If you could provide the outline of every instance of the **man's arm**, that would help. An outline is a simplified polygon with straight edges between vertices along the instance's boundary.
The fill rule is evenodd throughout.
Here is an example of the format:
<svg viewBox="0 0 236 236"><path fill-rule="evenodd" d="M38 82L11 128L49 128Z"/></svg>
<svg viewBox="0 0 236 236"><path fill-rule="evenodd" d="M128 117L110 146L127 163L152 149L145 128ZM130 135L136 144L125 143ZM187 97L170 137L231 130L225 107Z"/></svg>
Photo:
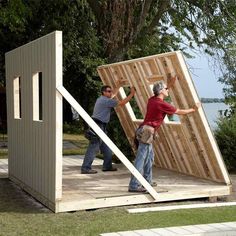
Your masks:
<svg viewBox="0 0 236 236"><path fill-rule="evenodd" d="M118 101L118 105L120 106L124 106L125 104L129 102L134 95L136 91L134 87L131 87L130 93L125 99Z"/></svg>
<svg viewBox="0 0 236 236"><path fill-rule="evenodd" d="M196 111L200 108L198 107L201 107L201 103L197 103L192 107L194 108L186 109L177 109L175 113L176 114L180 115L184 115L195 112Z"/></svg>

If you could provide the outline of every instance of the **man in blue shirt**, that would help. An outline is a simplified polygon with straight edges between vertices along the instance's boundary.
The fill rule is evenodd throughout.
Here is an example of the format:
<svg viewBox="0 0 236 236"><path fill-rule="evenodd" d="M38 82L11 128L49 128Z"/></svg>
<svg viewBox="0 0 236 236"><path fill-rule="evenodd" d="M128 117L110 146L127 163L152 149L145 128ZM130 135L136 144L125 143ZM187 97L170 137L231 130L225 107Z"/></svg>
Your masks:
<svg viewBox="0 0 236 236"><path fill-rule="evenodd" d="M102 94L96 101L93 112L92 117L102 130L106 133L106 126L110 119L111 109L117 106L123 106L130 101L130 99L134 96L135 92L135 88L133 87L131 88L130 93L125 99L118 101L112 98L118 93L119 87L113 92L110 86L106 85L101 88ZM90 140L81 169L81 174L95 174L98 172L90 167L91 166L96 154L100 149L103 154L104 158L103 166L102 171L117 171L117 168L112 166L112 152L106 144L98 137L97 137Z"/></svg>

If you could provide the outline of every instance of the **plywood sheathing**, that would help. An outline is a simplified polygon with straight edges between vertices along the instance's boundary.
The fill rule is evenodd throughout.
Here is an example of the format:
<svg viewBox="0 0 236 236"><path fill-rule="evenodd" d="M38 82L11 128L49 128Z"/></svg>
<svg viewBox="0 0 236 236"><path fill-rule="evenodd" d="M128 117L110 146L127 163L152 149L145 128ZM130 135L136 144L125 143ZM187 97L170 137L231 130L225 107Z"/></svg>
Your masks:
<svg viewBox="0 0 236 236"><path fill-rule="evenodd" d="M221 155L202 108L197 111L186 116L179 116L180 122L172 122L165 119L163 125L159 128L157 136L154 142L155 162L156 166L186 174L225 183L230 184L229 176L223 161ZM145 116L148 98L152 96L152 85L157 81L162 80L166 83L171 76L177 75L178 79L170 93L172 104L178 108L185 109L192 107L199 99L195 89L183 57L182 53L178 51L131 60L102 66L98 67L98 72L104 84L110 85L114 89L118 84L122 84L122 88L119 91L117 98L122 100L125 96L123 87L127 87L135 86L136 90L135 99L138 106L143 117ZM135 130L142 121L137 119L130 104L123 107L117 107L116 111L122 126L133 150L135 151L133 140Z"/></svg>

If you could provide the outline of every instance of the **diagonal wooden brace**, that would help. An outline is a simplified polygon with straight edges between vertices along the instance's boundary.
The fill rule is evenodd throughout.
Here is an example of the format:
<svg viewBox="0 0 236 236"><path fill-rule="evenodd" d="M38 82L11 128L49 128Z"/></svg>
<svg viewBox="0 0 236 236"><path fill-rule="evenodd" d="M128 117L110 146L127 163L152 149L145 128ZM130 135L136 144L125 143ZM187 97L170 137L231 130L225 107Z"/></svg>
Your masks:
<svg viewBox="0 0 236 236"><path fill-rule="evenodd" d="M103 131L94 121L88 114L79 104L62 85L56 88L58 91L69 103L79 114L84 120L108 146L119 159L137 179L150 194L155 200L158 200L159 195L158 194L155 190L145 179L140 173L118 148L112 141Z"/></svg>

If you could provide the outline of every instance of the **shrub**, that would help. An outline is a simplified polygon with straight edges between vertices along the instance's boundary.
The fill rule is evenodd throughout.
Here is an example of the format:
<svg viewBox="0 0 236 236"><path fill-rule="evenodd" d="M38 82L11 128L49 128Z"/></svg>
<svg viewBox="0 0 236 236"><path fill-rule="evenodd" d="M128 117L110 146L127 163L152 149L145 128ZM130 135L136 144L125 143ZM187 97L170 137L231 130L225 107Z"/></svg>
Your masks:
<svg viewBox="0 0 236 236"><path fill-rule="evenodd" d="M84 127L81 120L74 120L73 122L69 124L70 123L67 123L63 124L63 133L72 134L82 134L84 129Z"/></svg>
<svg viewBox="0 0 236 236"><path fill-rule="evenodd" d="M218 126L215 131L215 136L220 149L228 170L236 170L236 114L232 114L232 116L228 117L221 118L217 121Z"/></svg>

